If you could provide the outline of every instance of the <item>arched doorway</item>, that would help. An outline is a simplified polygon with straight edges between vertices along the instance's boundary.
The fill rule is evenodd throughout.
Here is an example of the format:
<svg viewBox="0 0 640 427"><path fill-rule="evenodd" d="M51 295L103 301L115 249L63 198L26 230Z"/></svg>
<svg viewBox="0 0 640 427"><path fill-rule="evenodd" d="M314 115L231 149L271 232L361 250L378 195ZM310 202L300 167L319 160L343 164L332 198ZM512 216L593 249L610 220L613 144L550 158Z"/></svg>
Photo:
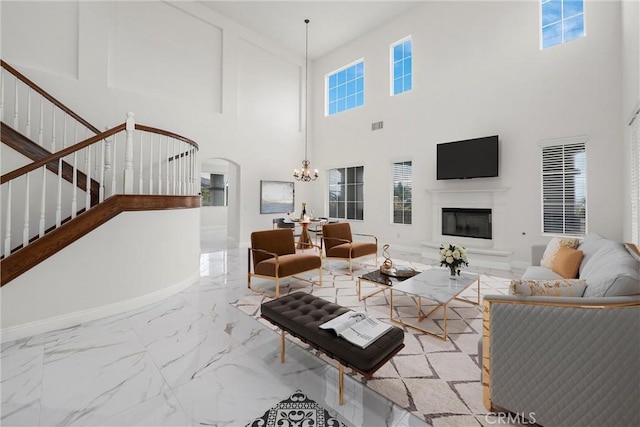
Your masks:
<svg viewBox="0 0 640 427"><path fill-rule="evenodd" d="M201 192L202 196L201 219L201 252L214 252L233 247L238 247L240 226L239 219L240 181L240 168L238 164L228 159L222 158L211 158L201 161Z"/></svg>

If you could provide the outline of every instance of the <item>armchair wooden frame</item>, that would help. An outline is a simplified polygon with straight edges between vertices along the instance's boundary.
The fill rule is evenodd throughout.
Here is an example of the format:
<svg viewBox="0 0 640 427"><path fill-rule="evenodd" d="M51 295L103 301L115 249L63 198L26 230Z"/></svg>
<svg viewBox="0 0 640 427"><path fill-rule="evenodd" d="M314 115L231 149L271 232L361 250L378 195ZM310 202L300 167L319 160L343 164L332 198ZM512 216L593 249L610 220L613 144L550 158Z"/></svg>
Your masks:
<svg viewBox="0 0 640 427"><path fill-rule="evenodd" d="M349 274L353 276L353 261L364 257L374 255L375 257L375 266L378 267L378 255L377 251L378 245L378 240L376 236L371 234L357 233L351 233L352 240L342 238L327 236L326 227L339 226L344 227L344 223L338 223L334 224L328 224L323 226L323 235L322 239L324 248L324 257L327 259L339 259L348 261L349 267ZM353 237L355 236L363 237L368 239L372 239L376 249L360 255L353 256L354 248L363 242L354 242ZM348 256L341 256L329 255L329 253L335 245L349 244Z"/></svg>
<svg viewBox="0 0 640 427"><path fill-rule="evenodd" d="M293 277L299 280L315 285L322 286L322 258L318 255L299 253L280 254L262 249L248 247L247 282L248 289L255 293L266 296L270 298L280 298L280 284L282 279ZM256 254L260 254L267 259L275 258L274 263L274 275L261 274L252 272L252 264L255 267L254 263ZM252 286L251 279L253 277L275 281L275 290L273 294L267 292ZM297 276L297 275L305 272L315 270L316 268L319 272L319 282ZM295 264L296 260L300 260L300 268L288 268L292 270L291 274L281 275L283 263L283 257L288 265ZM320 258L318 267L306 268L305 266L309 261L309 257L315 257ZM319 247L312 244L307 244L311 248L316 248L320 251ZM290 238L294 239L292 233Z"/></svg>

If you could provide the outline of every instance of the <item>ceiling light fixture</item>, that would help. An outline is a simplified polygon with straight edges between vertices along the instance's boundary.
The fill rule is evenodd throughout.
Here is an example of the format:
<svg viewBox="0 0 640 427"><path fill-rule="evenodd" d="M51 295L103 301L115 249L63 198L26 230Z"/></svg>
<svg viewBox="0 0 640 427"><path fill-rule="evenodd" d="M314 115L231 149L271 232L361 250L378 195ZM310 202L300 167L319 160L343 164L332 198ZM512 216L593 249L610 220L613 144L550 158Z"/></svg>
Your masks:
<svg viewBox="0 0 640 427"><path fill-rule="evenodd" d="M305 143L305 156L302 162L302 170L294 169L293 175L296 180L306 182L315 181L319 175L317 169L311 172L310 167L310 162L307 155L308 137L308 78L308 31L309 19L305 19L304 21L306 25L305 50L305 114L304 121Z"/></svg>

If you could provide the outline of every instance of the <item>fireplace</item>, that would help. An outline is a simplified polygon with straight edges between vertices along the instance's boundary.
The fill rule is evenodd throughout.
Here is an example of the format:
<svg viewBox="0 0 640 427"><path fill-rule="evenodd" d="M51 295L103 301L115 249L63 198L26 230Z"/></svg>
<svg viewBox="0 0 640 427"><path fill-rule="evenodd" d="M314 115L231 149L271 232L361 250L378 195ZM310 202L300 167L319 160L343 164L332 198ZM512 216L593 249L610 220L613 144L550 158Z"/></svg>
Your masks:
<svg viewBox="0 0 640 427"><path fill-rule="evenodd" d="M492 209L466 208L442 208L442 235L483 239L492 239Z"/></svg>

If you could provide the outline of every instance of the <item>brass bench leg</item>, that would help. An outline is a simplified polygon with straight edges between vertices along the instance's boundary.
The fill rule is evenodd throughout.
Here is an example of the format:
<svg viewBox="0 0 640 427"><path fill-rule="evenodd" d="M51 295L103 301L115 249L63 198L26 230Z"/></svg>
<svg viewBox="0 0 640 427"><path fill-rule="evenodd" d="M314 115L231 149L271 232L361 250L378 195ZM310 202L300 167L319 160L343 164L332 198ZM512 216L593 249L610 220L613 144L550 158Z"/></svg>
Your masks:
<svg viewBox="0 0 640 427"><path fill-rule="evenodd" d="M344 403L344 368L342 364L339 364L339 405L343 405Z"/></svg>
<svg viewBox="0 0 640 427"><path fill-rule="evenodd" d="M281 353L280 357L281 363L284 363L285 361L285 331L283 330L281 330Z"/></svg>

